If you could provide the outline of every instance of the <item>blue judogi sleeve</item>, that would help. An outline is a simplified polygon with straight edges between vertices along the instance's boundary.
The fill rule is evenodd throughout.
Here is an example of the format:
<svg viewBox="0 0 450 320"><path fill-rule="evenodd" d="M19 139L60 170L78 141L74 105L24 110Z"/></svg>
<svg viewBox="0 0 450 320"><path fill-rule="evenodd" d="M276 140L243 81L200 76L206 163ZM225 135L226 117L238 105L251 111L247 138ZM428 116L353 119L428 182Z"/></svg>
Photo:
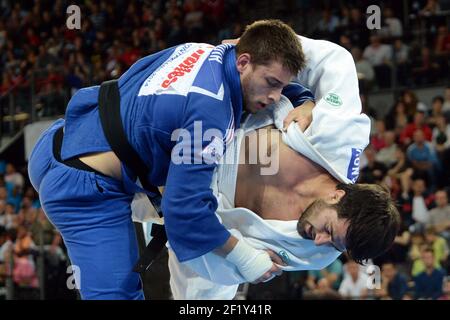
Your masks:
<svg viewBox="0 0 450 320"><path fill-rule="evenodd" d="M223 152L224 139L227 135L227 129L230 124L230 109L227 103L200 94L192 93L186 105L185 118L183 125L184 131L179 135L177 143L172 150L172 156L165 187L162 204L162 209L164 213L166 229L170 245L180 262L198 257L224 244L231 235L220 222L215 214L218 204L210 186L216 165L214 158ZM202 139L198 135L199 126L202 134L211 129L218 133L211 139ZM175 163L180 161L179 154L183 154L181 163Z"/></svg>
<svg viewBox="0 0 450 320"><path fill-rule="evenodd" d="M309 100L314 102L315 101L314 96L310 90L300 84L295 82L291 82L290 84L283 88L282 93L285 96L289 99L294 107L297 107Z"/></svg>

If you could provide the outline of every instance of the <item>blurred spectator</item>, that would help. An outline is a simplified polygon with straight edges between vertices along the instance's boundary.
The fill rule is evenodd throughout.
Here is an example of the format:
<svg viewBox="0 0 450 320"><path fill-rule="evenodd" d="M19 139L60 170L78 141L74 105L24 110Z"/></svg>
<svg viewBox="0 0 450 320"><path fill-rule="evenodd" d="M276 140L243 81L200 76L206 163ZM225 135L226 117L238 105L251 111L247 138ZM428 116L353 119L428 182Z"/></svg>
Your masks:
<svg viewBox="0 0 450 320"><path fill-rule="evenodd" d="M440 74L441 66L437 63L433 53L428 47L422 47L421 50L420 55L414 64L416 66L412 68L412 76L415 83L421 85L432 83L436 82Z"/></svg>
<svg viewBox="0 0 450 320"><path fill-rule="evenodd" d="M30 229L31 235L33 241L39 249L39 254L43 254L44 262L46 270L44 277L45 290L47 299L61 299L59 296L63 283L60 279L60 274L64 273L66 257L60 245L62 242L61 236L47 218L42 208L38 210L38 215Z"/></svg>
<svg viewBox="0 0 450 320"><path fill-rule="evenodd" d="M361 49L357 47L353 47L351 50L352 55L355 62L356 68L358 74L358 78L360 81L364 81L364 85L365 89L369 89L372 86L375 76L374 70L372 66L362 55Z"/></svg>
<svg viewBox="0 0 450 320"><path fill-rule="evenodd" d="M33 257L33 252L37 249L27 229L23 226L19 226L17 229L17 237L16 241L14 245L14 260L13 279L15 284L20 288L22 287L27 288L38 288L38 279L37 275L36 268Z"/></svg>
<svg viewBox="0 0 450 320"><path fill-rule="evenodd" d="M387 171L386 166L381 162L377 161L375 157L376 153L375 149L370 145L364 150L364 155L367 160L367 165L360 167L360 175L358 181L360 183L375 183L380 184L382 181Z"/></svg>
<svg viewBox="0 0 450 320"><path fill-rule="evenodd" d="M448 278L444 280L443 291L443 295L437 299L442 300L450 300L450 282Z"/></svg>
<svg viewBox="0 0 450 320"><path fill-rule="evenodd" d="M399 273L395 264L390 262L387 262L382 265L381 272L382 281L381 282L381 289L375 291L375 296L384 299L403 300L408 290L408 286L406 277Z"/></svg>
<svg viewBox="0 0 450 320"><path fill-rule="evenodd" d="M201 34L203 30L204 24L203 26L204 20L204 13L201 7L201 0L186 0L184 3L184 9L185 13L184 26L186 28L189 38L193 40L190 41L197 42L201 38Z"/></svg>
<svg viewBox="0 0 450 320"><path fill-rule="evenodd" d="M5 254L8 249L10 249L12 242L9 238L6 228L0 225L0 264L3 264L5 261Z"/></svg>
<svg viewBox="0 0 450 320"><path fill-rule="evenodd" d="M444 100L445 98L443 105L442 111L448 120L449 118L450 120L450 86L447 86L446 90L445 88Z"/></svg>
<svg viewBox="0 0 450 320"><path fill-rule="evenodd" d="M321 270L308 270L308 276L306 282L307 289L312 290L316 290L319 286L319 281L325 278L331 289L338 290L342 277L343 271L342 262L338 259L337 259L327 267Z"/></svg>
<svg viewBox="0 0 450 320"><path fill-rule="evenodd" d="M420 14L425 16L434 15L440 13L441 9L440 8L439 1L437 0L427 0L427 2L420 12Z"/></svg>
<svg viewBox="0 0 450 320"><path fill-rule="evenodd" d="M343 47L349 51L350 53L352 49L352 43L350 37L345 34L341 34L339 38L339 45Z"/></svg>
<svg viewBox="0 0 450 320"><path fill-rule="evenodd" d="M340 294L334 289L332 287L328 279L326 278L321 278L318 282L316 287L313 289L309 291L305 292L303 296L305 300L311 300L315 299L322 300L336 300L341 298Z"/></svg>
<svg viewBox="0 0 450 320"><path fill-rule="evenodd" d="M394 16L393 11L390 7L385 7L383 11L383 19L382 17L383 24L381 28L378 33L382 38L387 38L387 39L395 37L401 37L403 34L403 28L400 19Z"/></svg>
<svg viewBox="0 0 450 320"><path fill-rule="evenodd" d="M223 24L225 17L225 0L217 0L215 1L202 1L203 11L205 13L208 24L209 25L213 24L216 29L218 25Z"/></svg>
<svg viewBox="0 0 450 320"><path fill-rule="evenodd" d="M41 206L39 198L37 193L31 185L29 185L26 189L24 193L24 197L28 197L31 201L32 202L31 206L36 209L40 208Z"/></svg>
<svg viewBox="0 0 450 320"><path fill-rule="evenodd" d="M8 192L6 186L0 186L0 200L2 200L6 202L8 197Z"/></svg>
<svg viewBox="0 0 450 320"><path fill-rule="evenodd" d="M6 167L6 173L4 177L6 183L11 183L14 187L18 187L20 192L22 190L24 186L24 179L23 175L19 172L17 172L15 167L12 163L8 163Z"/></svg>
<svg viewBox="0 0 450 320"><path fill-rule="evenodd" d="M52 82L48 82L44 87L37 97L38 101L36 108L38 114L40 118L45 117L53 117L58 115L62 115L65 113L66 101L64 96L60 89Z"/></svg>
<svg viewBox="0 0 450 320"><path fill-rule="evenodd" d="M408 256L408 252L410 248L411 242L411 234L409 231L409 225L404 221L402 221L401 226L394 240L394 242L389 250L380 256L374 259L374 264L378 265L382 265L385 263L395 263L403 265L407 264Z"/></svg>
<svg viewBox="0 0 450 320"><path fill-rule="evenodd" d="M435 187L437 182L438 175L441 169L441 165L435 149L433 145L429 142L425 140L424 132L420 129L416 129L414 133L413 140L414 142L408 147L407 152L407 157L411 162L415 171L419 173L427 176L429 183L431 187Z"/></svg>
<svg viewBox="0 0 450 320"><path fill-rule="evenodd" d="M54 254L57 250L61 250L59 247L62 240L61 236L47 218L42 208L37 211L37 216L33 223L29 228L34 243L38 246L40 245L49 246L50 252Z"/></svg>
<svg viewBox="0 0 450 320"><path fill-rule="evenodd" d="M384 145L379 151L376 155L375 160L381 162L388 168L391 168L397 161L396 157L397 149L399 148L395 141L396 137L395 132L391 131L385 131L383 136L384 140Z"/></svg>
<svg viewBox="0 0 450 320"><path fill-rule="evenodd" d="M413 135L420 129L424 137L427 141L431 141L432 137L432 131L430 127L426 124L425 117L425 113L422 111L417 111L414 115L413 123L409 123L403 130L400 135L399 141L404 145L407 146L412 142Z"/></svg>
<svg viewBox="0 0 450 320"><path fill-rule="evenodd" d="M0 212L0 226L2 226L9 230L17 228L18 222L17 215L16 215L14 206L10 203L5 203L5 201L4 200L0 200L0 211L1 209L2 205L1 203L4 203L3 208L4 206L3 212L1 210Z"/></svg>
<svg viewBox="0 0 450 320"><path fill-rule="evenodd" d="M7 33L4 22L0 16L0 51L5 46L7 35Z"/></svg>
<svg viewBox="0 0 450 320"><path fill-rule="evenodd" d="M32 207L32 200L28 197L24 196L22 199L21 207L17 215L18 223L28 228L33 224L36 219L37 213L36 209Z"/></svg>
<svg viewBox="0 0 450 320"><path fill-rule="evenodd" d="M363 93L360 92L360 98L362 106L362 112L366 114L369 118L371 123L371 132L375 132L376 130L376 121L377 115L376 111L368 102L367 96Z"/></svg>
<svg viewBox="0 0 450 320"><path fill-rule="evenodd" d="M439 26L435 44L435 52L438 57L445 58L450 54L450 36L449 31L447 26Z"/></svg>
<svg viewBox="0 0 450 320"><path fill-rule="evenodd" d="M167 38L167 44L169 47L183 43L187 39L184 28L182 26L182 22L177 18L173 18L171 22L170 23L170 27L169 32ZM233 36L231 34L227 35L224 35L223 39L230 38Z"/></svg>
<svg viewBox="0 0 450 320"><path fill-rule="evenodd" d="M429 215L428 211L429 211L433 204L434 199L434 195L429 193L426 188L425 180L420 178L415 178L412 183L412 192L408 193L408 198L401 197L399 200L402 218L407 225L414 225L414 231L423 231L426 223L428 223Z"/></svg>
<svg viewBox="0 0 450 320"><path fill-rule="evenodd" d="M10 252L12 251L13 245L10 235L6 229L0 225L0 283L3 283L5 281L8 274L9 268L9 264Z"/></svg>
<svg viewBox="0 0 450 320"><path fill-rule="evenodd" d="M76 66L74 67L70 67L65 80L66 81L70 91L71 96L72 95L78 90L84 86L82 85L86 82L86 78L82 71L81 67L80 66Z"/></svg>
<svg viewBox="0 0 450 320"><path fill-rule="evenodd" d="M124 64L125 68L129 68L141 55L140 49L136 47L131 44L132 43L127 43L124 50L122 54L119 58L122 63Z"/></svg>
<svg viewBox="0 0 450 320"><path fill-rule="evenodd" d="M409 117L406 108L406 104L401 100L399 100L389 112L385 118L387 130L394 130L396 135L399 136L400 134L409 123Z"/></svg>
<svg viewBox="0 0 450 320"><path fill-rule="evenodd" d="M390 66L392 63L392 50L390 46L381 43L380 37L376 35L372 35L370 38L370 45L364 49L363 57L371 64L374 69L375 73L376 81L379 86L383 88L390 87L391 83L391 71Z"/></svg>
<svg viewBox="0 0 450 320"><path fill-rule="evenodd" d="M421 258L425 266L425 271L421 272L421 273L414 277L415 289L415 299L437 299L442 296L443 293L442 288L443 290L444 279L445 275L443 271L435 268L434 263L434 257L433 250L429 248L422 250L422 256Z"/></svg>
<svg viewBox="0 0 450 320"><path fill-rule="evenodd" d="M367 274L364 273L356 262L350 260L343 266L346 271L346 275L340 285L338 291L340 295L344 298L349 299L361 299L367 297L367 285L368 279Z"/></svg>
<svg viewBox="0 0 450 320"><path fill-rule="evenodd" d="M377 152L383 148L384 148L386 144L385 139L385 133L386 129L385 124L383 120L377 120L375 124L375 130L371 136L370 141L370 143L376 152Z"/></svg>
<svg viewBox="0 0 450 320"><path fill-rule="evenodd" d="M348 35L350 39L352 44L357 46L361 48L365 48L368 44L369 36L369 31L366 25L366 20L360 8L354 7L349 10L349 15L348 24L344 27L343 32Z"/></svg>
<svg viewBox="0 0 450 320"><path fill-rule="evenodd" d="M446 241L442 236L437 235L436 230L433 226L428 226L425 231L425 238L426 242L433 250L434 255L435 259L444 270L446 270L449 253L449 249Z"/></svg>
<svg viewBox="0 0 450 320"><path fill-rule="evenodd" d="M433 195L428 195L425 182L423 179L414 179L412 186L413 193L412 206L412 218L416 224L418 224L423 228L428 222L429 218L429 214L428 212L433 202Z"/></svg>
<svg viewBox="0 0 450 320"><path fill-rule="evenodd" d="M443 187L449 185L450 177L450 123L448 123L444 117L437 117L436 122L436 126L433 130L433 142L441 164L441 173L438 177L438 187Z"/></svg>
<svg viewBox="0 0 450 320"><path fill-rule="evenodd" d="M19 211L21 204L22 198L22 194L21 190L18 186L14 186L14 188L9 192L8 193L7 203L12 205L16 213Z"/></svg>
<svg viewBox="0 0 450 320"><path fill-rule="evenodd" d="M43 44L39 46L38 51L38 55L36 61L36 65L35 67L39 70L37 71L42 72L50 65L59 65L59 62L57 58L53 55L49 53L45 45Z"/></svg>
<svg viewBox="0 0 450 320"><path fill-rule="evenodd" d="M424 234L422 230L418 231L419 230L412 230L411 235L411 245L409 249L408 256L409 260L414 264L417 260L420 260L421 256L421 252L424 248L428 247L425 240ZM411 275L414 276L419 274L414 272L414 268L412 268L411 271Z"/></svg>
<svg viewBox="0 0 450 320"><path fill-rule="evenodd" d="M350 11L348 7L344 5L341 4L340 11L339 20L340 18L339 25L339 29L341 32L347 28L350 22Z"/></svg>
<svg viewBox="0 0 450 320"><path fill-rule="evenodd" d="M410 69L411 69L409 61L410 60L409 53L410 49L408 45L407 45L400 39L396 39L394 42L395 59L397 70L397 80L400 84L405 85L410 85L411 81L409 80L410 76Z"/></svg>
<svg viewBox="0 0 450 320"><path fill-rule="evenodd" d="M436 207L430 210L429 214L429 218L428 225L434 227L437 233L442 235L450 244L450 206L448 202L448 196L446 190L438 190L435 194L435 199Z"/></svg>
<svg viewBox="0 0 450 320"><path fill-rule="evenodd" d="M426 242L425 237L424 237L422 242L418 246L410 248L415 251L411 252L410 252L412 260L411 272L411 276L414 277L426 270L426 267L422 258L424 250L433 250L430 245ZM434 263L434 267L437 269L442 269L442 267L438 259L433 255Z"/></svg>
<svg viewBox="0 0 450 320"><path fill-rule="evenodd" d="M444 116L438 116L434 118L435 123L435 127L433 128L432 135L432 141L435 148L438 153L443 154L446 149L450 148L450 124L448 124Z"/></svg>
<svg viewBox="0 0 450 320"><path fill-rule="evenodd" d="M425 116L426 115L428 111L428 106L422 102L418 100L416 93L411 90L407 89L403 91L401 95L401 99L404 103L406 108L406 112L407 116L411 119L415 116L418 111L419 111L423 112Z"/></svg>
<svg viewBox="0 0 450 320"><path fill-rule="evenodd" d="M431 128L434 128L436 125L437 118L442 116L444 115L442 109L443 109L444 99L442 96L437 96L433 97L432 102L431 112L427 119L427 123L429 124Z"/></svg>
<svg viewBox="0 0 450 320"><path fill-rule="evenodd" d="M334 15L330 9L326 9L322 11L321 18L318 20L317 25L315 29L314 34L317 38L327 38L331 40L336 30L339 25L339 18L335 15Z"/></svg>
<svg viewBox="0 0 450 320"><path fill-rule="evenodd" d="M87 3L90 8L91 12L89 16L90 21L92 22L93 26L96 30L99 30L103 28L105 24L106 20L106 12L100 12L99 7L96 3L92 2L93 3Z"/></svg>
<svg viewBox="0 0 450 320"><path fill-rule="evenodd" d="M289 273L288 280L288 291L289 289L288 297L291 299L303 299L303 293L306 281L307 275L307 271L294 271Z"/></svg>

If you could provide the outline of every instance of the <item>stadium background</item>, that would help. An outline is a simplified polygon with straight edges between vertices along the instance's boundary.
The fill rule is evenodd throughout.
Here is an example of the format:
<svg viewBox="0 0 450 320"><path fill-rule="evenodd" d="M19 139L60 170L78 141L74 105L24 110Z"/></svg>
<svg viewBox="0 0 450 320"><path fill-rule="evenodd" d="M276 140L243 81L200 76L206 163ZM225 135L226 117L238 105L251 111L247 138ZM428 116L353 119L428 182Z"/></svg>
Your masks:
<svg viewBox="0 0 450 320"><path fill-rule="evenodd" d="M0 0L0 299L78 299L77 292L66 287L68 261L64 245L40 207L38 196L31 186L27 175L26 160L31 140L36 139L40 129L54 119L63 116L66 104L77 89L118 77L138 58L184 42L205 42L218 45L222 39L239 37L247 23L264 18L278 18L291 25L298 34L336 42L350 51L355 60L360 81L360 93L364 110L372 119L371 143L362 156L360 182L384 184L389 187L402 215L402 227L391 250L371 263L381 267L381 289L366 290L365 270L343 257L324 270L286 273L266 284L241 286L237 299L448 299L450 292L447 277L449 268L450 210L447 197L450 187L450 85L449 69L450 47L450 0L334 1L290 0L281 2L260 0L236 1L213 0L125 1L22 1ZM164 254L145 277L147 298L170 299ZM66 27L66 8L74 3L81 8L81 30L71 30ZM381 29L368 30L366 8L374 3L381 8ZM433 259L436 271L430 275L424 272L427 259Z"/></svg>

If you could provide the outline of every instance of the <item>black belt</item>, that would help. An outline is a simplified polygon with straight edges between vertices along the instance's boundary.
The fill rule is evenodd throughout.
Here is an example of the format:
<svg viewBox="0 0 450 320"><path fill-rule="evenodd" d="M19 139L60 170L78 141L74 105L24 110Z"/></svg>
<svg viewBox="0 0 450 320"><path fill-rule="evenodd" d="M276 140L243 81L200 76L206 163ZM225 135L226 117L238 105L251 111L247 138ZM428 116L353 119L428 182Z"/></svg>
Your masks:
<svg viewBox="0 0 450 320"><path fill-rule="evenodd" d="M149 168L129 143L124 130L120 113L120 94L117 80L111 80L102 83L100 88L98 101L99 107L99 114L104 134L112 150L123 163L138 177L144 189L151 192L152 196L147 195L159 216L162 217L161 202L162 197L157 187L153 185L149 182ZM142 252L139 260L133 270L136 272L141 273L147 270L164 247L167 241L166 233L163 225L153 224L151 234L153 238Z"/></svg>

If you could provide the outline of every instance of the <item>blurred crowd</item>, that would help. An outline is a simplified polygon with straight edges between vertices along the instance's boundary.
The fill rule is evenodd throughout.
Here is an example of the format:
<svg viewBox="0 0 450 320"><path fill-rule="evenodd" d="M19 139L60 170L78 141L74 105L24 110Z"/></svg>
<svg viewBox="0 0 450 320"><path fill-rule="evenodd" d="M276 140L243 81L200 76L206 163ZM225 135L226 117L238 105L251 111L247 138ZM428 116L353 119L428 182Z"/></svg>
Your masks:
<svg viewBox="0 0 450 320"><path fill-rule="evenodd" d="M381 30L369 30L366 25L365 8L372 3L365 1L286 1L281 4L266 1L182 0L78 1L81 11L81 30L71 30L66 27L66 7L73 3L63 0L10 1L0 0L0 116L10 113L8 99L14 97L14 113L28 112L33 107L39 118L63 115L67 101L79 88L119 76L134 62L141 57L183 42L204 42L218 44L222 39L239 37L246 23L256 18L277 17L291 24L298 33L315 38L333 41L345 47L354 57L359 77L363 109L372 119L371 142L361 160L361 172L358 183L382 183L391 191L402 217L402 226L392 248L385 254L370 262L381 269L360 266L343 256L325 270L289 273L289 283L282 297L311 299L322 298L375 299L449 299L449 282L450 207L448 198L450 190L450 97L449 75L450 39L447 1L428 0L407 2L407 17L401 1L381 1ZM15 298L38 298L44 285L46 298L74 297L73 293L66 290L68 260L63 241L46 217L28 179L26 168L0 160L0 292L12 280ZM389 90L396 87L396 100L385 116L370 105L370 93L379 90ZM415 89L426 85L442 87L442 92L430 101L422 101ZM381 281L372 287L367 285L371 274L379 274Z"/></svg>
<svg viewBox="0 0 450 320"><path fill-rule="evenodd" d="M77 89L119 76L134 62L141 57L184 42L203 42L218 44L222 39L238 37L248 22L256 18L277 17L291 24L298 33L315 38L333 41L348 49L354 57L361 80L361 87L364 92L397 86L407 87L443 83L449 80L450 36L448 26L448 0L412 0L407 2L408 15L404 16L405 9L400 1L378 1L381 9L380 30L371 30L367 27L365 9L371 1L324 1L292 0L283 2L222 0L160 0L150 1L140 0L124 1L88 0L75 2L80 8L80 30L66 27L67 7L73 3L66 0L55 0L20 1L2 0L0 4L0 98L1 114L11 114L9 99L14 99L13 113L36 113L36 118L63 115L66 103Z"/></svg>
<svg viewBox="0 0 450 320"><path fill-rule="evenodd" d="M30 102L40 118L64 114L66 102L75 91L82 87L120 76L131 64L141 57L183 42L202 42L217 43L218 38L238 36L241 32L241 23L231 23L236 13L230 6L236 7L237 0L226 4L224 0L208 1L193 0L179 1L175 0L167 1L160 0L154 1L78 1L81 14L81 30L69 29L66 25L66 8L74 3L64 0L10 1L4 0L0 2L0 98L13 90L15 112L29 112ZM8 114L9 105L5 99L2 106L4 114Z"/></svg>
<svg viewBox="0 0 450 320"><path fill-rule="evenodd" d="M45 289L45 296L51 299L77 296L68 292L65 285L67 277L66 269L69 264L63 242L60 235L49 221L40 205L38 196L28 181L25 167L18 171L13 164L0 160L0 286L1 290L0 299L4 299L12 292L14 299L40 299L41 289Z"/></svg>

